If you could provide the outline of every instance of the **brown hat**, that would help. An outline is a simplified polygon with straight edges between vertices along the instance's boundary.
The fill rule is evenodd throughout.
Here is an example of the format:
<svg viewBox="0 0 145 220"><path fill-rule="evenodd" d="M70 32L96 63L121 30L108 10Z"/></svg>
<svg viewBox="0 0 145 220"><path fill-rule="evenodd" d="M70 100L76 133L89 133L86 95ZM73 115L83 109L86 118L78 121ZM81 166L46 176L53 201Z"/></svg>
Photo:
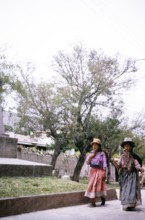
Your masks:
<svg viewBox="0 0 145 220"><path fill-rule="evenodd" d="M126 145L124 144L128 144L132 147L135 147L135 143L133 142L131 138L128 137L127 136L121 144L121 147L124 147Z"/></svg>
<svg viewBox="0 0 145 220"><path fill-rule="evenodd" d="M101 145L101 140L96 138L95 137L91 143L92 146L95 142L96 143L100 145Z"/></svg>

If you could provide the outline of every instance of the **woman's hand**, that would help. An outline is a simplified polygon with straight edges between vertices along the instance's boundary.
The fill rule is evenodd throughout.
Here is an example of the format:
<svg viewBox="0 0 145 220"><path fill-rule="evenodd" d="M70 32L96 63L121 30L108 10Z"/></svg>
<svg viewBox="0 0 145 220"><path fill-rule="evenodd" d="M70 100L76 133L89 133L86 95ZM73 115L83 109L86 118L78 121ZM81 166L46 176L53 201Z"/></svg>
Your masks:
<svg viewBox="0 0 145 220"><path fill-rule="evenodd" d="M144 172L144 168L141 167L139 170L142 174Z"/></svg>
<svg viewBox="0 0 145 220"><path fill-rule="evenodd" d="M95 156L97 152L97 150L93 150L92 158L95 157Z"/></svg>
<svg viewBox="0 0 145 220"><path fill-rule="evenodd" d="M90 162L95 156L97 151L93 151L93 152L89 158L88 157L88 162Z"/></svg>

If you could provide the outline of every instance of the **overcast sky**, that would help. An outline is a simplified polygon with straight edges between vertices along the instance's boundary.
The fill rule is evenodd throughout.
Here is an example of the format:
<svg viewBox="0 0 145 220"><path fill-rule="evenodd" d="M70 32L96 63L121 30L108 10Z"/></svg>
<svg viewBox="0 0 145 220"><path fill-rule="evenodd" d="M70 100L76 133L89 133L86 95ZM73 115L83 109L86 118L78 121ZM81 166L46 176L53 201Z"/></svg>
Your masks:
<svg viewBox="0 0 145 220"><path fill-rule="evenodd" d="M87 48L95 49L102 48L107 54L112 55L118 53L125 58L128 57L132 57L136 59L145 59L145 0L0 0L0 45L6 44L10 47L9 54L10 58L19 61L33 61L41 70L41 76L37 73L37 79L53 77L46 72L46 66L49 67L51 58L56 54L58 50L64 50L75 42L82 41ZM126 110L130 115L145 109L144 95L145 93L145 61L138 61L139 69L136 86L125 95L126 105Z"/></svg>

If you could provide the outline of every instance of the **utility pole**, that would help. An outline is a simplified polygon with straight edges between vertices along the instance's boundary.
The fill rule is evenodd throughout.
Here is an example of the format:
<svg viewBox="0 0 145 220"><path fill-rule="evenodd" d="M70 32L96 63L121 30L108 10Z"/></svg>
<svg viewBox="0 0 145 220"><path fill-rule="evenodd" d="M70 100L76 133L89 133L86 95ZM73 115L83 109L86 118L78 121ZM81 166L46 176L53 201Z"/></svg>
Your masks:
<svg viewBox="0 0 145 220"><path fill-rule="evenodd" d="M0 136L2 136L6 133L5 132L3 121L3 116L2 103L2 99L1 95L2 91L1 93L2 89L2 82L0 79Z"/></svg>

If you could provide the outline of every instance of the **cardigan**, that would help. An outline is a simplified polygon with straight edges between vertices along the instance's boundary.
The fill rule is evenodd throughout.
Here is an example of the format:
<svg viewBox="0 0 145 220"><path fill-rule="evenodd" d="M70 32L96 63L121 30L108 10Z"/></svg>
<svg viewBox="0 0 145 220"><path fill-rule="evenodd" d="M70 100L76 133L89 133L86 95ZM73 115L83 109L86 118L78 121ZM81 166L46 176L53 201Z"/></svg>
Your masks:
<svg viewBox="0 0 145 220"><path fill-rule="evenodd" d="M87 164L93 167L93 165L95 165L105 170L107 168L107 164L106 157L105 153L102 151L97 152L94 158L91 159L91 161L89 161L90 156L94 153L93 152L92 150L87 157L86 162Z"/></svg>

